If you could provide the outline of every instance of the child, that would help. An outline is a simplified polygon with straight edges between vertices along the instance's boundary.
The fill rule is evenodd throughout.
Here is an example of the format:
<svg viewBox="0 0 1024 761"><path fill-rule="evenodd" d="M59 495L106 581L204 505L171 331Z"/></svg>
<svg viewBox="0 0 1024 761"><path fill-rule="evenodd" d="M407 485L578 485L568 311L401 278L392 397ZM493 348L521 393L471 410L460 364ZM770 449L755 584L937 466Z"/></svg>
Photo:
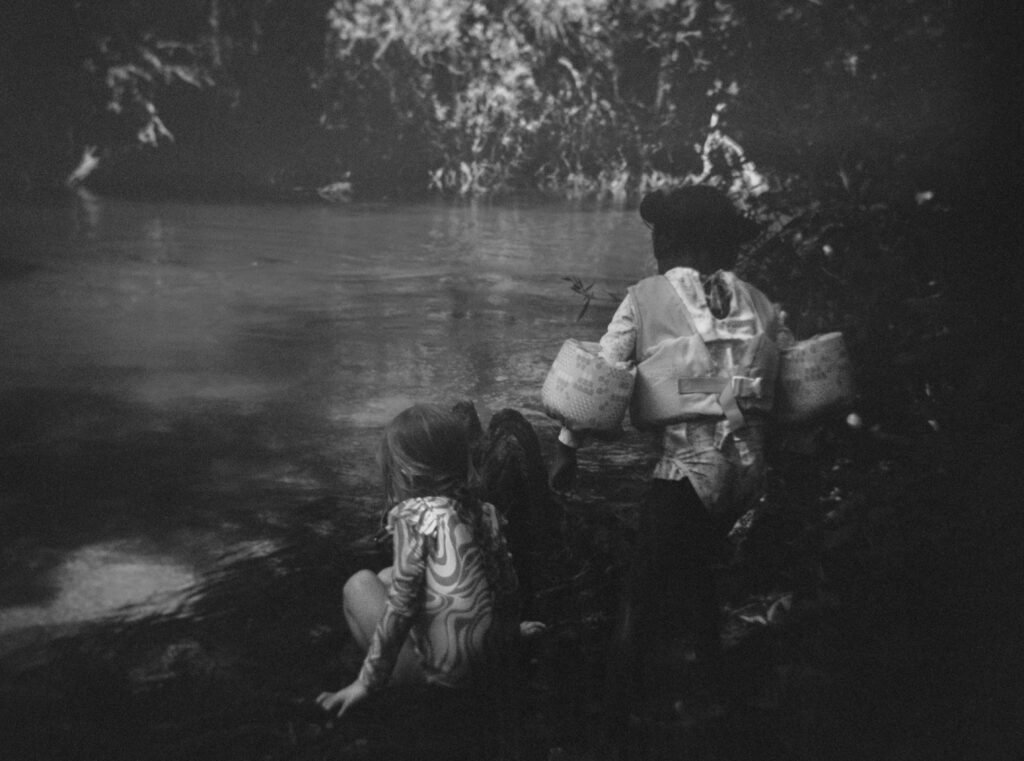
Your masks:
<svg viewBox="0 0 1024 761"><path fill-rule="evenodd" d="M625 655L610 662L637 677L639 690L655 712L667 701L675 706L676 672L715 674L720 654L720 612L714 570L730 526L761 496L766 470L764 446L766 420L771 409L778 361L776 309L764 294L732 273L742 243L755 237L759 228L738 211L726 195L707 185L647 193L640 204L640 216L652 229L652 248L659 273L631 287L601 339L601 356L611 364L632 359L638 366L630 414L634 426L651 430L660 441L661 455L639 515L639 529L617 636ZM583 438L565 427L561 432L550 479L555 489L570 488L576 473L576 450Z"/></svg>
<svg viewBox="0 0 1024 761"><path fill-rule="evenodd" d="M516 598L517 580L494 507L475 498L470 491L471 452L464 420L454 413L435 405L415 405L396 416L386 427L379 454L388 513L388 529L394 536L394 564L377 575L365 570L352 575L344 587L344 614L355 641L368 652L356 681L336 693L321 693L316 703L339 717L385 684L466 686L478 684L501 658L519 629Z"/></svg>

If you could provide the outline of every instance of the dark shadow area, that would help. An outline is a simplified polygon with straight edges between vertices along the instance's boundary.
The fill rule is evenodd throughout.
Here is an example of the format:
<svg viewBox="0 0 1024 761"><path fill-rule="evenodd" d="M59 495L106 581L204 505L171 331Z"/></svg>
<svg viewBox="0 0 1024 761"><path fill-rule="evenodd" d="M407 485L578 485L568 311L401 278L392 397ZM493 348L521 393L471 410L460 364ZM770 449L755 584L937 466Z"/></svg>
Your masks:
<svg viewBox="0 0 1024 761"><path fill-rule="evenodd" d="M340 514L324 503L287 530L277 548L260 556L226 557L176 614L95 625L70 637L9 654L2 662L0 739L10 758L293 759L679 759L1010 759L1015 746L1013 680L1005 668L1018 657L997 606L1010 591L1020 538L1012 507L998 496L1017 482L1003 433L990 431L967 455L941 434L892 439L837 424L820 430L820 449L811 457L776 455L768 501L733 529L731 560L718 571L723 601L726 700L722 714L691 719L631 722L607 712L605 696L611 631L625 559L632 543L634 504L645 486L647 462L629 438L581 458L587 490L551 502L550 522L530 520L529 529L547 536L529 559L532 614L549 624L545 637L522 645L500 690L480 695L394 691L380 694L341 723L332 722L312 708L315 694L342 684L359 668L361 656L348 636L340 611L341 585L356 568L385 566L389 559L373 541L341 541ZM555 431L544 429L538 446L503 447L513 465L528 474L549 451ZM367 537L376 530L377 517L368 509L358 529Z"/></svg>
<svg viewBox="0 0 1024 761"><path fill-rule="evenodd" d="M28 276L42 268L38 265L5 256L0 256L0 281L6 281Z"/></svg>

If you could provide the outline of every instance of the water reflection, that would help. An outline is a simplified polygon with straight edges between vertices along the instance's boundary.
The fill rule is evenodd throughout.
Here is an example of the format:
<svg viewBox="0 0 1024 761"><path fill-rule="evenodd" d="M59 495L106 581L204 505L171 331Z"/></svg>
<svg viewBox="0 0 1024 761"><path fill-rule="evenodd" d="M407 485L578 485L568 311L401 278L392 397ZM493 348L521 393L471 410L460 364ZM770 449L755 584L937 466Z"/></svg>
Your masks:
<svg viewBox="0 0 1024 761"><path fill-rule="evenodd" d="M573 273L620 290L643 272L647 233L632 213L569 208L430 205L337 207L123 202L91 198L69 204L5 209L0 217L0 271L16 273L0 282L0 571L25 582L24 595L7 595L0 631L28 622L94 616L191 578L197 569L238 543L268 538L310 519L309 509L332 510L339 533L356 536L372 522L377 490L373 456L380 425L413 401L473 398L489 409L516 406L541 426L548 424L539 409L539 389L546 369L565 336L596 336L614 304L594 304L583 323L574 323L579 306L561 277ZM169 539L184 530L201 537L202 551L190 555ZM154 556L131 555L122 542L146 541ZM6 551L18 541L38 553Z"/></svg>

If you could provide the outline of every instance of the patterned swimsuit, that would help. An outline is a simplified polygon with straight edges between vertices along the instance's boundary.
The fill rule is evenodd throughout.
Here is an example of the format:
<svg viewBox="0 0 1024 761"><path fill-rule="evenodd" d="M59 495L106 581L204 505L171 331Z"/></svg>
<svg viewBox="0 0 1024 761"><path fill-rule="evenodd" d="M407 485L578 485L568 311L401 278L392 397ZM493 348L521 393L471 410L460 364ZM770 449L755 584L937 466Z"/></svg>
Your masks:
<svg viewBox="0 0 1024 761"><path fill-rule="evenodd" d="M411 498L393 507L388 516L388 528L394 535L393 577L383 615L377 626L358 679L372 690L383 686L388 681L407 636L411 640L428 683L452 687L467 685L496 654L511 626L516 624L511 611L516 588L516 579L495 508L486 502L482 506L485 524L490 530L490 547L481 547L474 541L470 527L460 520L453 500L446 497ZM488 582L484 559L485 551L491 554L497 568L496 584Z"/></svg>

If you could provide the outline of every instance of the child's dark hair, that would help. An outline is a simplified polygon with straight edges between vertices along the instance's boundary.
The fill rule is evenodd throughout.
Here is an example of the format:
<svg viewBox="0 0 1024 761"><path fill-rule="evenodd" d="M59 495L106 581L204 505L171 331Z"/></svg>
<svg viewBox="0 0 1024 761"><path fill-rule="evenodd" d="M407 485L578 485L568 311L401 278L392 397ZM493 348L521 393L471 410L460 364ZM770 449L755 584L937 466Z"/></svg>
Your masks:
<svg viewBox="0 0 1024 761"><path fill-rule="evenodd" d="M710 186L686 186L671 191L657 190L649 193L642 199L639 210L641 217L651 226L654 254L657 259L665 259L684 254L703 252L712 268L730 269L735 263L739 245L756 237L758 226L740 213L725 194Z"/></svg>
<svg viewBox="0 0 1024 761"><path fill-rule="evenodd" d="M471 529L474 539L481 549L488 578L493 582L497 573L493 553L494 540L484 523L480 500L476 489L476 475L473 467L469 431L464 417L439 405L417 404L398 414L387 425L381 443L378 457L388 509L405 500L416 497L446 496L455 501L459 519Z"/></svg>

